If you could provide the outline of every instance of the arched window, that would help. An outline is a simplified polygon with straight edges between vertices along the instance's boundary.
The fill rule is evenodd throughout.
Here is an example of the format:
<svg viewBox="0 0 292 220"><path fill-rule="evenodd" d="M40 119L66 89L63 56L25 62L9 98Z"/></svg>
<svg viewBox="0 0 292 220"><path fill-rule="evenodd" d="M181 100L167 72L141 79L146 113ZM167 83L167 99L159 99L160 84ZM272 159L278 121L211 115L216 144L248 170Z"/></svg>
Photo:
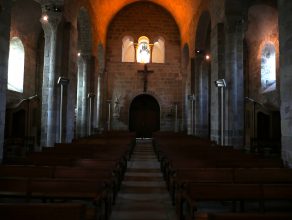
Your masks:
<svg viewBox="0 0 292 220"><path fill-rule="evenodd" d="M261 58L261 84L262 92L267 92L272 91L276 89L276 51L274 45L270 43L267 43L264 47L262 51Z"/></svg>
<svg viewBox="0 0 292 220"><path fill-rule="evenodd" d="M165 61L165 40L161 37L160 36L156 42L155 42L153 46L152 57L152 62L155 63L164 63Z"/></svg>
<svg viewBox="0 0 292 220"><path fill-rule="evenodd" d="M24 49L23 45L21 41L18 37L15 37L11 39L10 44L9 54L8 75L8 89L11 90L18 92L23 92L23 88L24 70L24 58L25 56Z"/></svg>
<svg viewBox="0 0 292 220"><path fill-rule="evenodd" d="M138 44L136 54L137 52L137 62L140 63L149 63L150 61L150 51L149 39L145 36L141 36L138 40Z"/></svg>
<svg viewBox="0 0 292 220"><path fill-rule="evenodd" d="M134 62L135 60L135 56L134 41L132 37L130 36L125 36L122 41L122 62Z"/></svg>

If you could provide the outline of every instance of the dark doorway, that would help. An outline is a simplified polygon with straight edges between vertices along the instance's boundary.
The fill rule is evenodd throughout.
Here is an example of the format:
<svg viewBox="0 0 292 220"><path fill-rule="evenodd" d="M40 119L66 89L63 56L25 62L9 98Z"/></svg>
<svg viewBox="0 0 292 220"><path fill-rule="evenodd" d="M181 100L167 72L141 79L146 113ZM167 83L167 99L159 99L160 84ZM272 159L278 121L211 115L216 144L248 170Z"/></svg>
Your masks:
<svg viewBox="0 0 292 220"><path fill-rule="evenodd" d="M265 114L262 112L258 112L257 116L258 118L257 134L258 134L257 136L259 140L265 140L270 138L270 119L269 115Z"/></svg>
<svg viewBox="0 0 292 220"><path fill-rule="evenodd" d="M129 127L130 131L136 132L136 137L141 138L148 138L152 137L152 132L158 131L160 128L160 108L158 103L155 98L149 95L147 95L143 94L136 97L132 102L130 108Z"/></svg>

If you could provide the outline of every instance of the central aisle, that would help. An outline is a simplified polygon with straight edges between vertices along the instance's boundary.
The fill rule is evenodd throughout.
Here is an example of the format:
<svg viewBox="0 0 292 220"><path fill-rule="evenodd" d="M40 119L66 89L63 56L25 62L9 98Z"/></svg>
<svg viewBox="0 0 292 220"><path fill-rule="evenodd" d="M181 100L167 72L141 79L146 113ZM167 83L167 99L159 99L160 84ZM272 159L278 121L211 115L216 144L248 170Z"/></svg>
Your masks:
<svg viewBox="0 0 292 220"><path fill-rule="evenodd" d="M128 168L120 191L117 198L116 203L113 207L113 211L110 219L113 220L176 220L175 209L171 204L171 200L161 173L159 163L153 151L151 140L144 140L142 141L138 141L131 159L128 163Z"/></svg>

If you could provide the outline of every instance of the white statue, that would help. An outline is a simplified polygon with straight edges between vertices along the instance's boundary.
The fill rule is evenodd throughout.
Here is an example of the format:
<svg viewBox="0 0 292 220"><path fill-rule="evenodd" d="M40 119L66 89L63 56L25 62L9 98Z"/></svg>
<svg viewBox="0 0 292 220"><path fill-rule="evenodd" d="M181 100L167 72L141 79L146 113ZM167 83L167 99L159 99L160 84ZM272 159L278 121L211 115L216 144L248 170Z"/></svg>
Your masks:
<svg viewBox="0 0 292 220"><path fill-rule="evenodd" d="M116 98L114 102L113 115L114 118L119 118L120 116L120 99L119 101L120 97L121 96L117 97Z"/></svg>

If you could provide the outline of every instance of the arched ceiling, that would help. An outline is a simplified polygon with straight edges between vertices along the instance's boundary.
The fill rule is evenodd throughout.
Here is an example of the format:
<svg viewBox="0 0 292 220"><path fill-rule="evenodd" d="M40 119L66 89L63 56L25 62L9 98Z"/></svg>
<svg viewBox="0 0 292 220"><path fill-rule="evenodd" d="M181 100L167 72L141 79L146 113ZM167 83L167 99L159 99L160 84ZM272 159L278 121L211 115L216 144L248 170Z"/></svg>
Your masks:
<svg viewBox="0 0 292 220"><path fill-rule="evenodd" d="M95 41L105 42L107 30L109 24L112 19L117 13L121 9L128 4L140 1L147 1L145 0L88 0L89 2L91 13L93 17L93 24L95 29L98 33L98 36L95 36ZM189 25L193 18L193 15L196 14L199 8L201 0L147 0L157 4L163 7L171 13L175 20L178 25L181 35L182 41L186 41L188 37L188 31ZM140 11L136 13L141 13Z"/></svg>

